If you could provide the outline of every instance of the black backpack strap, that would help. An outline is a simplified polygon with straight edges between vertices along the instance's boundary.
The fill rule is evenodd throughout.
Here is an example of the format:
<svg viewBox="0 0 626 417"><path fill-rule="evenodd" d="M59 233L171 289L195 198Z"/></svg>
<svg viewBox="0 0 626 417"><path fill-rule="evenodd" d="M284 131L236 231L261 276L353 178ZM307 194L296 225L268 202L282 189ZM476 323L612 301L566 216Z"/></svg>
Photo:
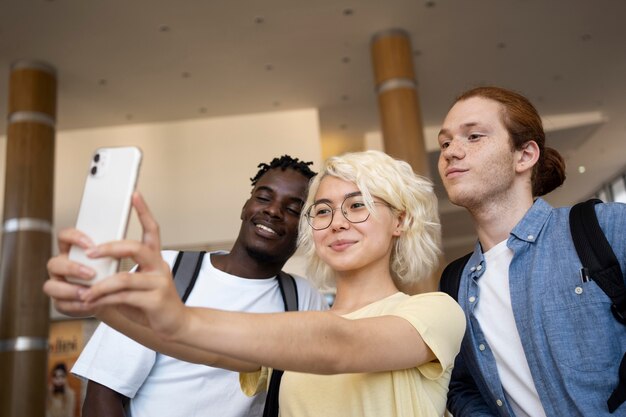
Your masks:
<svg viewBox="0 0 626 417"><path fill-rule="evenodd" d="M297 286L294 278L290 275L282 271L280 271L277 276L278 283L285 307L285 311L298 311L298 297ZM279 393L281 378L282 380L283 370L274 369L272 372L268 389L263 415L263 417L277 417L279 409L278 397Z"/></svg>
<svg viewBox="0 0 626 417"><path fill-rule="evenodd" d="M570 229L575 247L582 265L581 272L581 279L585 282L591 279L601 288L612 301L611 310L616 319L622 324L626 324L626 284L618 261L599 224L595 210L595 205L602 202L597 199L592 199L574 205L570 212ZM619 369L619 383L607 401L609 412L613 413L620 405L626 401L626 353L622 359Z"/></svg>
<svg viewBox="0 0 626 417"><path fill-rule="evenodd" d="M177 256L176 260L172 269L172 273L176 289L183 303L187 300L194 286L202 264L204 256L207 252L203 251L199 252L193 251L180 251Z"/></svg>
<svg viewBox="0 0 626 417"><path fill-rule="evenodd" d="M465 267L473 253L471 252L455 260L448 264L442 273L439 285L440 291L444 292L451 296L456 301L458 301L458 293L462 276L462 273Z"/></svg>
<svg viewBox="0 0 626 417"><path fill-rule="evenodd" d="M574 244L580 260L583 266L581 270L581 277L583 281L593 279L612 301L611 309L616 319L622 324L626 324L626 287L621 269L618 261L598 222L594 206L602 201L596 199L592 199L573 206L570 212L570 228Z"/></svg>
<svg viewBox="0 0 626 417"><path fill-rule="evenodd" d="M285 311L298 311L298 295L297 286L294 278L290 275L282 271L280 271L277 276L278 281L280 290L284 303Z"/></svg>

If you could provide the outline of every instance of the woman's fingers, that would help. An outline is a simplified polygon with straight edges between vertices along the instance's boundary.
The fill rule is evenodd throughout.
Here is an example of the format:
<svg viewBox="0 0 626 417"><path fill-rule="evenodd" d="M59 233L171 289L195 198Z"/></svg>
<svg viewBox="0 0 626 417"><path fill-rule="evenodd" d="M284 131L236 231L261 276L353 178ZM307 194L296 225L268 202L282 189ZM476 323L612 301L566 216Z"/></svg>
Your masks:
<svg viewBox="0 0 626 417"><path fill-rule="evenodd" d="M169 285L165 280L170 280L166 277L143 273L137 273L123 272L98 282L82 294L82 299L88 302L92 302L107 296L115 294L124 293L129 294L134 292L145 298L151 298L145 302L137 298L133 298L131 303L126 299L121 297L115 298L117 304L129 304L138 307L143 307L150 306L151 303L158 302L158 300L153 300L156 296L149 292L154 292L156 295L156 290L162 290Z"/></svg>
<svg viewBox="0 0 626 417"><path fill-rule="evenodd" d="M82 299L89 305L99 308L106 306L117 306L119 312L131 320L145 323L151 328L164 336L170 336L180 328L180 324L184 318L184 314L179 314L184 307L177 293L170 276L159 275L146 273L120 273L97 283L82 295Z"/></svg>
<svg viewBox="0 0 626 417"><path fill-rule="evenodd" d="M88 256L94 258L107 257L111 257L119 259L127 257L133 259L137 264L141 272L152 272L156 271L165 273L169 273L169 266L164 262L159 250L154 250L141 242L129 240L123 241L116 241L105 243L89 249L85 252Z"/></svg>
<svg viewBox="0 0 626 417"><path fill-rule="evenodd" d="M61 254L68 253L72 245L80 247L86 249L94 245L93 241L85 234L78 230L74 228L68 228L60 231L57 236L58 247Z"/></svg>
<svg viewBox="0 0 626 417"><path fill-rule="evenodd" d="M94 306L90 306L81 300L81 295L86 289L85 287L69 283L63 280L53 279L49 279L44 283L43 290L47 294L53 299L55 307L62 313L72 316L78 316L93 315L95 311Z"/></svg>
<svg viewBox="0 0 626 417"><path fill-rule="evenodd" d="M87 266L69 260L66 254L53 257L47 262L47 269L51 279L60 280L65 280L65 277L70 276L80 279L89 280L95 276L95 271Z"/></svg>
<svg viewBox="0 0 626 417"><path fill-rule="evenodd" d="M160 250L161 246L160 241L160 233L159 226L152 214L147 204L139 192L135 192L133 195L132 201L139 219L141 226L142 224L143 234L142 241L153 250Z"/></svg>

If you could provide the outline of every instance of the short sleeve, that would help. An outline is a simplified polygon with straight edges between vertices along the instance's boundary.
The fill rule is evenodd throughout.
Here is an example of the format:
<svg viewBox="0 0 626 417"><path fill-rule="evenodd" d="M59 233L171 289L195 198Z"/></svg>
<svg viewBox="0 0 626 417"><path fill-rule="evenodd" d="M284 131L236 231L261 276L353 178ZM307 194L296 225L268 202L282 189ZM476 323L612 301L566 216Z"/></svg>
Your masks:
<svg viewBox="0 0 626 417"><path fill-rule="evenodd" d="M298 294L299 310L302 311L311 311L328 310L329 307L327 302L323 295L316 289L312 285L310 281L305 278L296 275L292 275L296 282Z"/></svg>
<svg viewBox="0 0 626 417"><path fill-rule="evenodd" d="M418 367L421 373L428 379L439 379L447 369L452 368L455 358L459 352L466 325L465 317L461 308L451 297L444 293L438 292L433 293L421 294L413 296L400 303L392 314L404 318L412 324L435 355L438 362L431 361Z"/></svg>
<svg viewBox="0 0 626 417"><path fill-rule="evenodd" d="M257 371L253 372L241 372L239 375L240 384L242 392L246 395L250 397L267 390L268 379L270 372L270 368L263 367Z"/></svg>
<svg viewBox="0 0 626 417"><path fill-rule="evenodd" d="M94 381L132 399L151 371L156 359L156 353L113 329L102 322L98 327L74 365L71 372L76 375Z"/></svg>

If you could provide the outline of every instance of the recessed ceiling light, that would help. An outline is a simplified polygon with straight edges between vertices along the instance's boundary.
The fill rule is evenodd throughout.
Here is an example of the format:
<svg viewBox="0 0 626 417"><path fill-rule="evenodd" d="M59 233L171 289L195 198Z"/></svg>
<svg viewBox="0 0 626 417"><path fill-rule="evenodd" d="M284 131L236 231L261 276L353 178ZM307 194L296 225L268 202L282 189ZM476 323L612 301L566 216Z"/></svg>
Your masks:
<svg viewBox="0 0 626 417"><path fill-rule="evenodd" d="M207 113L207 108L205 107L200 107L199 109L199 113L203 113L201 114Z"/></svg>
<svg viewBox="0 0 626 417"><path fill-rule="evenodd" d="M185 71L181 73L181 77L185 79L190 78L191 74L190 73Z"/></svg>
<svg viewBox="0 0 626 417"><path fill-rule="evenodd" d="M268 71L272 71L274 68L275 67L271 64L266 64L265 66L265 70Z"/></svg>
<svg viewBox="0 0 626 417"><path fill-rule="evenodd" d="M254 18L254 22L257 24L261 24L265 22L265 21L264 17L260 16L258 16Z"/></svg>
<svg viewBox="0 0 626 417"><path fill-rule="evenodd" d="M159 27L159 31L162 32L168 32L172 29L167 25L162 25L160 26Z"/></svg>
<svg viewBox="0 0 626 417"><path fill-rule="evenodd" d="M354 10L349 8L345 8L347 9L344 9L342 13L343 13L344 16L350 16L354 14Z"/></svg>
<svg viewBox="0 0 626 417"><path fill-rule="evenodd" d="M347 64L348 63L351 61L350 57L343 57L342 60L342 62Z"/></svg>
<svg viewBox="0 0 626 417"><path fill-rule="evenodd" d="M346 94L345 94L341 96L341 98L343 101L347 101L349 100L349 96Z"/></svg>
<svg viewBox="0 0 626 417"><path fill-rule="evenodd" d="M589 41L593 38L592 37L590 34L583 34L581 37L581 40L584 42Z"/></svg>
<svg viewBox="0 0 626 417"><path fill-rule="evenodd" d="M425 2L425 6L428 8L431 8L435 6L436 4L436 2L432 0L430 0Z"/></svg>
<svg viewBox="0 0 626 417"><path fill-rule="evenodd" d="M500 42L497 44L497 48L500 49L505 49L507 47L506 43L502 42Z"/></svg>
<svg viewBox="0 0 626 417"><path fill-rule="evenodd" d="M103 86L107 85L107 80L105 79L99 79L98 81L98 85Z"/></svg>
<svg viewBox="0 0 626 417"><path fill-rule="evenodd" d="M586 172L586 167L582 165L578 167L578 171L581 175L582 174Z"/></svg>

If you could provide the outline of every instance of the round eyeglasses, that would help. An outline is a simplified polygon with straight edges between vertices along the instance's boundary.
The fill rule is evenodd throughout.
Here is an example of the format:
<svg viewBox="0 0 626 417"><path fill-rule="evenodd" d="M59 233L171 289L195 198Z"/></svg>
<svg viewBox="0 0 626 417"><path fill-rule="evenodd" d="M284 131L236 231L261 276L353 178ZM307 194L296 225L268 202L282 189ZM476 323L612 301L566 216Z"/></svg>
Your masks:
<svg viewBox="0 0 626 417"><path fill-rule="evenodd" d="M335 211L340 210L345 219L352 223L361 223L366 221L371 214L365 203L364 199L362 195L355 195L346 197L339 208L334 208L327 202L319 202L312 205L306 212L305 216L309 225L315 230L323 230L329 227L332 223ZM373 201L373 204L381 204L391 208L391 206L385 202Z"/></svg>

